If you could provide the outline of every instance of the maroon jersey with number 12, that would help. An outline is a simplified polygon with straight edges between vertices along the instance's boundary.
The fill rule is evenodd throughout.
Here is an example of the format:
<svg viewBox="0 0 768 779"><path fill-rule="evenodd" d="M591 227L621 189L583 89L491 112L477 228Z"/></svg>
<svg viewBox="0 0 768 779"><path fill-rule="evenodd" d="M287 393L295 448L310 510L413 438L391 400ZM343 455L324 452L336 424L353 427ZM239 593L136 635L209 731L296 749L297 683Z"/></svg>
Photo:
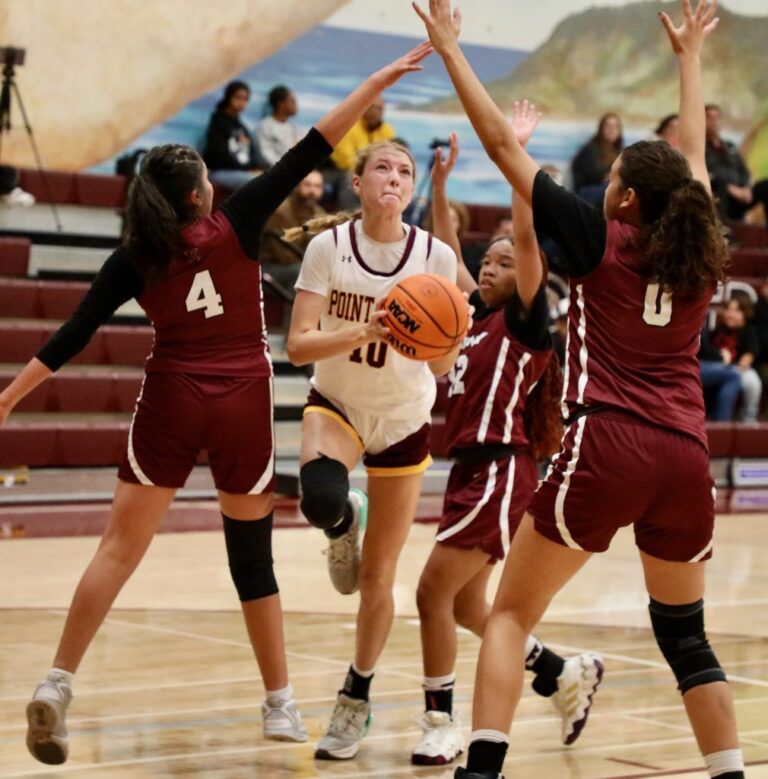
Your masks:
<svg viewBox="0 0 768 779"><path fill-rule="evenodd" d="M450 374L449 400L446 419L448 451L486 445L506 445L525 447L529 445L523 422L523 411L527 396L543 373L551 354L551 349L535 350L524 345L508 328L504 310L500 309L474 321L472 329L463 342L460 354Z"/></svg>

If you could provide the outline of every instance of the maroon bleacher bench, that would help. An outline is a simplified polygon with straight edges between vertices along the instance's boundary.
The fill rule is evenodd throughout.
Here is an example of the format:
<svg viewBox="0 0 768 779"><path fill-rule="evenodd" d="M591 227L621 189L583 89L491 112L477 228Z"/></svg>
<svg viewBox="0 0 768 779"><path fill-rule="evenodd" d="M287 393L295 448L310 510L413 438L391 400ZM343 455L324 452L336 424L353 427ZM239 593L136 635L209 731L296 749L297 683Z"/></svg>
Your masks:
<svg viewBox="0 0 768 779"><path fill-rule="evenodd" d="M35 196L39 202L53 202L61 204L111 208L124 208L127 185L126 176L47 170L42 172L36 169L20 169L20 186Z"/></svg>

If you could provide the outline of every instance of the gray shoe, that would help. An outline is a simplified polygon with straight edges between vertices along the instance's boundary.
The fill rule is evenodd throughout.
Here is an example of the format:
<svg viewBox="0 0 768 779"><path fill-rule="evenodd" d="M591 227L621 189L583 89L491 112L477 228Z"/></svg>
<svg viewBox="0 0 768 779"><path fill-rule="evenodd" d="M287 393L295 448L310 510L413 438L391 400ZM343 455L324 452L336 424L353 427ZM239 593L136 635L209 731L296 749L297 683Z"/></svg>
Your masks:
<svg viewBox="0 0 768 779"><path fill-rule="evenodd" d="M360 543L360 532L367 519L367 498L364 493L353 488L349 493L347 499L353 514L351 526L345 534L335 539L329 539L329 545L326 551L329 574L334 587L340 594L351 594L357 591L359 587L359 572L361 556Z"/></svg>
<svg viewBox="0 0 768 779"><path fill-rule="evenodd" d="M308 741L308 734L297 707L296 701L293 699L279 706L272 706L266 701L262 704L263 734L265 739L280 741L303 742Z"/></svg>
<svg viewBox="0 0 768 779"><path fill-rule="evenodd" d="M372 718L370 702L351 698L343 693L339 693L328 727L318 743L314 755L316 759L333 760L343 760L355 757L361 741L369 729Z"/></svg>
<svg viewBox="0 0 768 779"><path fill-rule="evenodd" d="M29 752L39 761L46 764L57 765L65 762L68 755L68 736L66 726L66 711L73 696L70 685L56 674L49 674L48 678L38 685L32 699L26 709L28 728L26 741Z"/></svg>

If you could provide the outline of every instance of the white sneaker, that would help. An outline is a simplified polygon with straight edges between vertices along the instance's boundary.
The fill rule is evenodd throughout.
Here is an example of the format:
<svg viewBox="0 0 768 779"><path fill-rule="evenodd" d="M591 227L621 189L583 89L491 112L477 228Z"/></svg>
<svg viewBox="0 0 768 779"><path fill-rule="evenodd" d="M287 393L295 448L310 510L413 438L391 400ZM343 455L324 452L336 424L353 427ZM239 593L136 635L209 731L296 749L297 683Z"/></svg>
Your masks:
<svg viewBox="0 0 768 779"><path fill-rule="evenodd" d="M35 198L32 194L25 191L19 187L15 187L10 193L0 196L0 203L10 207L27 207L32 206L36 202Z"/></svg>
<svg viewBox="0 0 768 779"><path fill-rule="evenodd" d="M439 711L425 711L417 722L423 731L423 735L413 751L411 760L414 765L445 765L464 752L464 739L460 730L458 715L455 711L452 716L445 712Z"/></svg>
<svg viewBox="0 0 768 779"><path fill-rule="evenodd" d="M28 728L26 741L29 752L40 762L53 765L64 764L68 755L68 736L66 726L66 711L73 696L70 685L55 674L49 674L48 678L38 685L32 699L26 709Z"/></svg>
<svg viewBox="0 0 768 779"><path fill-rule="evenodd" d="M334 587L340 594L351 594L357 591L359 587L359 571L361 558L360 541L360 533L367 520L367 496L362 491L355 489L350 489L347 499L353 514L351 526L345 534L335 539L329 539L329 545L326 551L329 574Z"/></svg>
<svg viewBox="0 0 768 779"><path fill-rule="evenodd" d="M280 741L303 742L308 741L308 734L297 707L295 699L291 700L281 705L271 706L267 700L262 704L263 734L265 739Z"/></svg>
<svg viewBox="0 0 768 779"><path fill-rule="evenodd" d="M343 693L339 693L328 727L318 743L314 755L316 759L335 760L351 759L356 755L361 741L369 729L372 718L370 702L351 698Z"/></svg>
<svg viewBox="0 0 768 779"><path fill-rule="evenodd" d="M562 672L557 681L558 689L551 698L562 719L562 740L565 745L573 744L579 736L585 726L592 703L593 696L602 680L605 664L600 656L592 653L585 653L567 659Z"/></svg>

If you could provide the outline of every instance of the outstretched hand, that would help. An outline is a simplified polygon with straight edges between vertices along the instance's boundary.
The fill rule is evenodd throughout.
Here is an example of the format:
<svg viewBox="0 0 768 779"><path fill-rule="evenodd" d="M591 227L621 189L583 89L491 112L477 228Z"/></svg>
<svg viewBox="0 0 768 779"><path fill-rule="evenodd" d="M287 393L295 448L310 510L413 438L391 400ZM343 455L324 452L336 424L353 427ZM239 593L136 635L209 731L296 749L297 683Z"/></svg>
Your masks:
<svg viewBox="0 0 768 779"><path fill-rule="evenodd" d="M456 43L459 35L461 24L461 14L458 8L451 10L451 0L429 0L429 13L424 12L416 2L411 2L414 10L424 23L434 50L441 54L451 45Z"/></svg>
<svg viewBox="0 0 768 779"><path fill-rule="evenodd" d="M452 132L449 137L449 149L447 157L443 160L443 151L441 147L435 148L434 161L431 174L433 187L437 189L445 186L448 178L454 166L459 154L458 133Z"/></svg>
<svg viewBox="0 0 768 779"><path fill-rule="evenodd" d="M681 25L676 27L667 13L661 11L659 16L670 40L673 50L678 56L685 55L698 55L701 50L705 38L715 29L719 22L719 18L715 16L717 8L717 0L698 0L695 12L691 8L691 0L680 0L683 13L683 20Z"/></svg>
<svg viewBox="0 0 768 779"><path fill-rule="evenodd" d="M405 73L420 71L423 69L420 63L433 52L433 45L428 41L424 41L404 55L381 69L377 74L384 82L384 88L388 87L397 82Z"/></svg>
<svg viewBox="0 0 768 779"><path fill-rule="evenodd" d="M527 99L522 101L514 101L511 120L511 125L517 139L524 148L541 120L542 114L536 108L535 104L531 103Z"/></svg>

